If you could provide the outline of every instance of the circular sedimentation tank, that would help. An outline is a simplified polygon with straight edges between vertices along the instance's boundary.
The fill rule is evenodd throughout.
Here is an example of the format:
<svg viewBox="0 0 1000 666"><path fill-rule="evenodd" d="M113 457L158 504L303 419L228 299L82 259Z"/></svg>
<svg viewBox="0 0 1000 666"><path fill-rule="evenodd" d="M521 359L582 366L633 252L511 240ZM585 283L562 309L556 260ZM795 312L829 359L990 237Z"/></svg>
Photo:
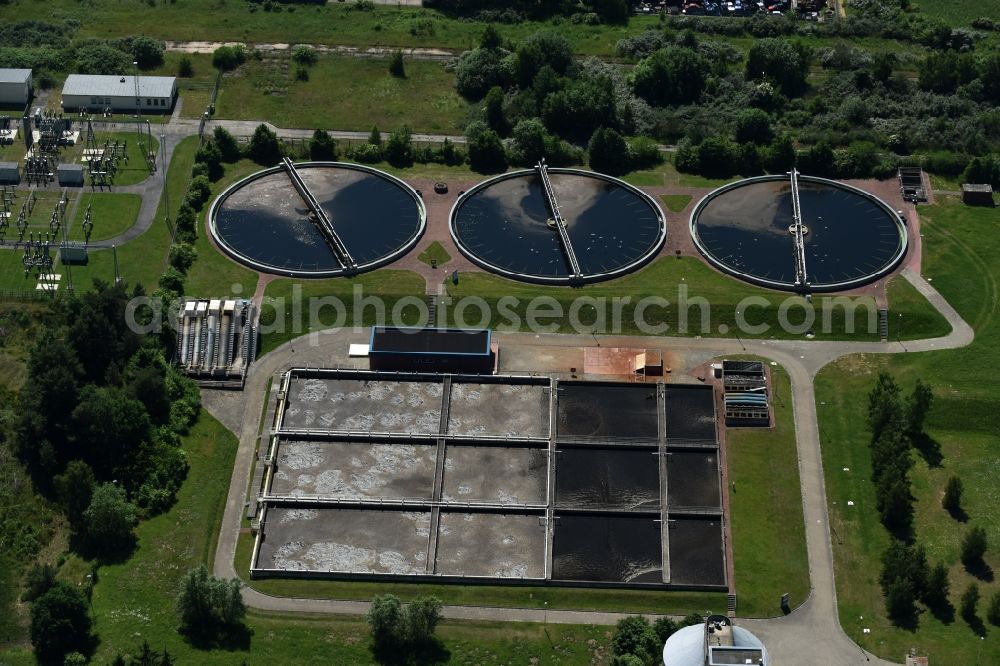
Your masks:
<svg viewBox="0 0 1000 666"><path fill-rule="evenodd" d="M254 173L231 186L214 201L209 212L210 230L219 247L236 260L256 270L281 275L304 277L330 277L364 272L386 264L402 256L417 243L426 226L426 209L420 196L406 183L382 171L359 165L331 162L307 162L294 165L296 173L324 214L334 232L332 236L296 186L286 168L281 166Z"/></svg>
<svg viewBox="0 0 1000 666"><path fill-rule="evenodd" d="M828 179L798 175L798 184L802 230L801 234L805 271L804 284L799 278L796 237L791 180L788 175L751 178L726 185L710 193L699 202L691 215L690 230L696 246L710 263L727 273L756 284L778 289L803 292L844 290L872 282L892 271L906 254L907 230L899 214L878 198L860 189Z"/></svg>
<svg viewBox="0 0 1000 666"><path fill-rule="evenodd" d="M548 169L549 179L563 222L564 236L559 229L541 178L537 170L511 172L483 182L460 196L451 211L450 230L455 243L469 259L490 271L521 281L557 284L571 284L609 279L637 269L656 255L667 237L664 215L652 198L625 182L602 174L572 169ZM573 270L570 252L575 257L579 272ZM567 252L565 238L572 250Z"/></svg>

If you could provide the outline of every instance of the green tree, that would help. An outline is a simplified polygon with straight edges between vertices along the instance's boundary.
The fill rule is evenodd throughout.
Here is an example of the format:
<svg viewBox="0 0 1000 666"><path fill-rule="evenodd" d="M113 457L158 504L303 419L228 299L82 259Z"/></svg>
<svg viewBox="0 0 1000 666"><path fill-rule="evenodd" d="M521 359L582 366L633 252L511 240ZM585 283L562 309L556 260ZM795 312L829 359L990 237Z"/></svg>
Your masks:
<svg viewBox="0 0 1000 666"><path fill-rule="evenodd" d="M985 529L980 526L973 526L968 531L963 539L961 547L961 561L968 567L974 567L980 564L987 550L987 537Z"/></svg>
<svg viewBox="0 0 1000 666"><path fill-rule="evenodd" d="M961 507L961 502L963 490L963 485L960 478L956 476L951 476L948 480L946 484L942 500L942 507L950 513L955 514L960 514L962 510Z"/></svg>
<svg viewBox="0 0 1000 666"><path fill-rule="evenodd" d="M485 120L488 126L499 134L504 135L509 129L504 113L504 94L502 89L498 86L494 86L487 94L484 101L484 106Z"/></svg>
<svg viewBox="0 0 1000 666"><path fill-rule="evenodd" d="M661 645L658 636L645 617L639 616L628 616L617 623L616 631L612 639L612 651L614 655L619 656L631 654L639 658L643 664L652 664L660 650Z"/></svg>
<svg viewBox="0 0 1000 666"><path fill-rule="evenodd" d="M138 521L136 507L128 500L124 489L115 484L107 483L95 486L90 504L83 514L86 539L91 548L96 552L106 555L118 554L131 548L135 539L133 530Z"/></svg>
<svg viewBox="0 0 1000 666"><path fill-rule="evenodd" d="M930 385L918 378L914 388L906 405L906 425L908 434L912 437L922 435L926 416L933 403L933 391Z"/></svg>
<svg viewBox="0 0 1000 666"><path fill-rule="evenodd" d="M628 147L624 138L620 133L613 129L603 128L598 128L588 142L589 164L594 170L613 175L621 175L629 170L629 156Z"/></svg>
<svg viewBox="0 0 1000 666"><path fill-rule="evenodd" d="M174 221L177 231L177 238L181 241L191 242L197 237L196 224L196 213L193 207L187 203L182 203L178 210L176 217Z"/></svg>
<svg viewBox="0 0 1000 666"><path fill-rule="evenodd" d="M88 613L87 600L83 592L65 583L58 582L33 603L30 610L30 627L29 631L35 654L40 662L61 662L66 654L74 651L87 652L91 641L91 620Z"/></svg>
<svg viewBox="0 0 1000 666"><path fill-rule="evenodd" d="M223 176L225 168L222 164L222 155L221 151L214 141L209 140L204 142L197 150L195 156L195 162L206 164L207 170L207 177L212 181L217 181Z"/></svg>
<svg viewBox="0 0 1000 666"><path fill-rule="evenodd" d="M391 75L397 78L406 78L403 54L401 50L397 49L391 53L389 60L389 71Z"/></svg>
<svg viewBox="0 0 1000 666"><path fill-rule="evenodd" d="M239 144L234 136L222 126L216 126L213 130L212 142L216 145L220 152L223 161L229 163L237 161L241 158L241 152Z"/></svg>
<svg viewBox="0 0 1000 666"><path fill-rule="evenodd" d="M498 134L493 130L486 127L484 123L472 123L466 131L467 137L469 161L472 169L480 173L497 173L505 170L507 165L506 153L502 142Z"/></svg>
<svg viewBox="0 0 1000 666"><path fill-rule="evenodd" d="M943 562L939 561L930 572L923 600L931 608L945 608L949 603L950 583L948 573L948 568Z"/></svg>
<svg viewBox="0 0 1000 666"><path fill-rule="evenodd" d="M771 173L782 173L789 170L795 165L796 155L794 145L791 138L786 134L782 134L774 139L771 144L764 149L761 154L763 165L766 170Z"/></svg>
<svg viewBox="0 0 1000 666"><path fill-rule="evenodd" d="M987 610L987 620L992 624L996 626L1000 626L1000 590L994 592L990 598Z"/></svg>
<svg viewBox="0 0 1000 666"><path fill-rule="evenodd" d="M181 582L181 588L175 600L175 609L181 621L181 630L189 635L210 636L221 630L229 629L240 624L245 616L246 608L240 591L243 586L238 578L227 580L211 576L205 566L202 565L187 572Z"/></svg>
<svg viewBox="0 0 1000 666"><path fill-rule="evenodd" d="M169 264L182 273L186 273L197 258L197 251L193 244L183 242L170 245L169 256Z"/></svg>
<svg viewBox="0 0 1000 666"><path fill-rule="evenodd" d="M886 610L889 617L895 624L904 626L911 623L916 613L916 597L911 582L902 578L892 581L885 590Z"/></svg>
<svg viewBox="0 0 1000 666"><path fill-rule="evenodd" d="M648 666L648 662L633 654L625 654L623 655L614 655L609 663L609 666Z"/></svg>
<svg viewBox="0 0 1000 666"><path fill-rule="evenodd" d="M423 596L415 599L406 605L403 616L406 629L405 633L407 641L412 645L426 644L432 640L437 626L440 621L442 605L440 600L432 596Z"/></svg>
<svg viewBox="0 0 1000 666"><path fill-rule="evenodd" d="M970 624L978 624L977 612L977 608L979 600L979 590L978 585L974 582L970 582L962 595L960 603L960 613L963 619Z"/></svg>
<svg viewBox="0 0 1000 666"><path fill-rule="evenodd" d="M756 40L752 43L747 57L746 70L746 77L753 80L770 79L780 87L783 93L790 96L800 94L805 88L809 65L809 59L805 50L778 38L766 38Z"/></svg>
<svg viewBox="0 0 1000 666"><path fill-rule="evenodd" d="M296 63L303 66L311 66L316 64L320 58L315 48L308 45L301 44L294 47L292 51L292 60Z"/></svg>
<svg viewBox="0 0 1000 666"><path fill-rule="evenodd" d="M482 98L494 85L505 86L513 80L514 76L512 59L508 59L506 53L499 49L476 48L462 54L455 66L455 86L460 95L472 101L476 101Z"/></svg>
<svg viewBox="0 0 1000 666"><path fill-rule="evenodd" d="M83 74L108 75L120 75L132 70L132 58L130 54L104 43L97 43L80 47L76 53L76 71Z"/></svg>
<svg viewBox="0 0 1000 666"><path fill-rule="evenodd" d="M178 62L178 67L177 76L184 78L191 78L194 74L194 70L191 58L187 55L182 55Z"/></svg>
<svg viewBox="0 0 1000 666"><path fill-rule="evenodd" d="M172 266L168 266L159 277L157 283L159 288L167 292L174 298L184 295L184 289L185 275Z"/></svg>
<svg viewBox="0 0 1000 666"><path fill-rule="evenodd" d="M97 479L112 479L119 472L125 472L131 458L151 433L151 425L148 414L142 403L128 395L124 389L112 386L100 388L90 384L81 393L79 403L73 411L73 420L75 431L76 449L92 467Z"/></svg>
<svg viewBox="0 0 1000 666"><path fill-rule="evenodd" d="M95 483L95 477L92 468L81 460L73 460L68 463L64 472L54 478L53 483L59 505L71 526L75 530L81 530L83 526L83 515L91 500Z"/></svg>
<svg viewBox="0 0 1000 666"><path fill-rule="evenodd" d="M737 113L734 124L736 142L741 144L750 143L760 145L770 144L773 139L773 133L771 116L766 111L756 108L747 108Z"/></svg>
<svg viewBox="0 0 1000 666"><path fill-rule="evenodd" d="M684 47L672 46L657 51L639 62L633 70L633 86L636 94L655 106L681 105L691 103L697 100L703 92L709 67L707 62L693 50Z"/></svg>
<svg viewBox="0 0 1000 666"><path fill-rule="evenodd" d="M700 173L705 176L719 178L731 176L734 172L737 156L736 147L727 138L720 136L708 136L698 147L698 157L697 161Z"/></svg>
<svg viewBox="0 0 1000 666"><path fill-rule="evenodd" d="M593 11L598 14L603 23L615 25L623 25L628 22L629 12L629 7L626 0L591 0Z"/></svg>
<svg viewBox="0 0 1000 666"><path fill-rule="evenodd" d="M276 134L265 125L261 123L255 130L251 138L249 145L249 157L255 162L264 166L272 166L278 164L282 157L281 147Z"/></svg>
<svg viewBox="0 0 1000 666"><path fill-rule="evenodd" d="M386 595L376 595L373 599L366 618L371 630L376 649L388 649L399 644L403 641L402 628L403 617L401 601L394 595L388 594Z"/></svg>
<svg viewBox="0 0 1000 666"><path fill-rule="evenodd" d="M389 138L386 142L383 152L384 158L392 165L398 167L404 167L413 165L413 149L410 128L404 125L391 133Z"/></svg>
<svg viewBox="0 0 1000 666"><path fill-rule="evenodd" d="M373 126L369 134L368 144L377 146L381 148L383 143L380 131L379 131L377 126Z"/></svg>
<svg viewBox="0 0 1000 666"><path fill-rule="evenodd" d="M869 395L869 427L873 434L873 440L877 439L884 430L896 431L901 430L903 422L902 404L900 397L900 390L895 380L889 373L881 372L878 377L875 385Z"/></svg>
<svg viewBox="0 0 1000 666"><path fill-rule="evenodd" d="M246 59L246 49L241 45L233 46L222 46L216 49L213 53L212 63L214 67L222 71L232 71L244 63Z"/></svg>
<svg viewBox="0 0 1000 666"><path fill-rule="evenodd" d="M572 47L567 39L557 32L545 30L531 34L520 42L515 52L516 62L516 75L519 85L526 88L531 86L538 71L544 66L549 66L558 74L565 74L573 61L572 53Z"/></svg>
<svg viewBox="0 0 1000 666"><path fill-rule="evenodd" d="M158 67L162 65L164 60L164 42L145 36L131 37L131 52L140 69L146 70Z"/></svg>
<svg viewBox="0 0 1000 666"><path fill-rule="evenodd" d="M666 615L655 620L652 625L653 630L656 634L660 645L665 643L667 639L681 627Z"/></svg>
<svg viewBox="0 0 1000 666"><path fill-rule="evenodd" d="M309 143L310 159L316 161L336 161L339 157L337 143L326 130L316 129Z"/></svg>
<svg viewBox="0 0 1000 666"><path fill-rule="evenodd" d="M503 44L502 36L494 25L491 24L486 26L480 38L479 47L483 49L496 50L501 48Z"/></svg>
<svg viewBox="0 0 1000 666"><path fill-rule="evenodd" d="M50 590L56 584L57 569L50 564L35 562L28 571L25 577L25 589L21 596L21 602L30 602L35 600Z"/></svg>

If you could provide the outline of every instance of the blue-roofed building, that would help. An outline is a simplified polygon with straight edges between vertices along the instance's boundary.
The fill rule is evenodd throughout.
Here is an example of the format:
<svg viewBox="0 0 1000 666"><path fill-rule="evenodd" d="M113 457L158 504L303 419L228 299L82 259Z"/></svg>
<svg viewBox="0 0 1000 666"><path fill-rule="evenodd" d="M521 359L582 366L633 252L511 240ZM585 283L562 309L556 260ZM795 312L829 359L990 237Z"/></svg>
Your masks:
<svg viewBox="0 0 1000 666"><path fill-rule="evenodd" d="M84 109L93 113L99 113L107 109L116 112L134 112L138 106L141 113L169 112L172 108L177 94L176 77L154 76L139 75L138 80L138 97L136 89L136 77L131 75L94 75L70 74L63 85L61 102L64 110L73 111Z"/></svg>

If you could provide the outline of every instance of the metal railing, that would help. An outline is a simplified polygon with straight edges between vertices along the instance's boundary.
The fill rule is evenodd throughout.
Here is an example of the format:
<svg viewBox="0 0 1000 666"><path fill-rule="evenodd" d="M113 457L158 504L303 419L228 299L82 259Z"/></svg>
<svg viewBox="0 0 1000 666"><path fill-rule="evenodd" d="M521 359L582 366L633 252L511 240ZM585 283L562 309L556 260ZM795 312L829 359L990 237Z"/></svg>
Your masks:
<svg viewBox="0 0 1000 666"><path fill-rule="evenodd" d="M798 183L798 170L794 168L790 173L793 210L793 226L792 230L795 250L796 285L804 287L808 285L804 244L804 238L806 230L802 223L802 217Z"/></svg>
<svg viewBox="0 0 1000 666"><path fill-rule="evenodd" d="M571 277L575 280L581 279L581 270L566 228L566 224L561 214L559 205L557 200L548 175L547 167L543 158L536 166L542 181L544 191L553 215L553 220L571 270Z"/></svg>
<svg viewBox="0 0 1000 666"><path fill-rule="evenodd" d="M349 271L356 269L357 264L336 232L331 219L305 184L291 160L287 157L282 159L282 165L291 180L293 185L315 217L318 225L338 260Z"/></svg>

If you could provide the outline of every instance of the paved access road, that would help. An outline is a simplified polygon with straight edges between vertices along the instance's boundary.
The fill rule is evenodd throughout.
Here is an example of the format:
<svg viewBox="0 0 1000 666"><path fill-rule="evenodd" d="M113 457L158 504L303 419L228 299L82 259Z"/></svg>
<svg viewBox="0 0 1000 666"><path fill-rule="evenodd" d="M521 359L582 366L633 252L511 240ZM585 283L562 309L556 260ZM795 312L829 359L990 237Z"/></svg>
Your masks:
<svg viewBox="0 0 1000 666"><path fill-rule="evenodd" d="M902 347L891 343L873 343L714 339L624 336L608 336L599 338L604 346L660 347L705 358L744 353L754 354L776 361L788 371L791 379L811 587L809 599L787 617L739 621L765 641L775 664L825 666L889 663L867 654L843 632L838 619L836 589L814 391L815 374L828 363L853 353L903 353ZM284 345L259 359L252 367L244 393L242 432L214 564L215 575L235 578L234 557L266 382L273 374L293 366L329 367L345 360L349 342L367 342L367 330L340 329L311 334ZM446 618L461 619L611 625L626 614L604 612L460 606L446 606L443 611ZM954 329L945 337L907 342L907 354L962 347L973 341L973 330L925 279L907 269L903 274L948 320ZM318 599L275 598L251 589L243 590L249 606L272 611L361 614L367 611L368 602ZM516 333L496 335L503 348L577 348L596 344L591 335L540 335Z"/></svg>

